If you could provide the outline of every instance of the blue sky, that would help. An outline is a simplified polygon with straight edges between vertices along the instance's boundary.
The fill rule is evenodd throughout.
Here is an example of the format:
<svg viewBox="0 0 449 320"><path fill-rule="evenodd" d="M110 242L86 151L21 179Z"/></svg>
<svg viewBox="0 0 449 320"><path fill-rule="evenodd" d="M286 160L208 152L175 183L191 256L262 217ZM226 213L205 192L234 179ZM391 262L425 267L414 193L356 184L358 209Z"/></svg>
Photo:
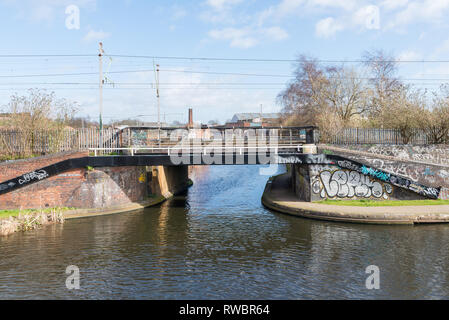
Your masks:
<svg viewBox="0 0 449 320"><path fill-rule="evenodd" d="M6 104L14 92L25 93L28 88L37 87L55 91L57 96L79 102L81 115L98 118L98 57L98 42L103 40L105 52L104 67L108 81L104 93L104 120L138 117L150 121L156 120L156 102L154 84L153 63L160 64L161 110L167 121L185 121L188 107L193 107L195 120L206 122L212 119L227 120L236 112L259 112L261 104L264 112L275 112L280 110L275 98L288 81L294 67L292 61L302 52L323 60L359 60L364 50L383 49L403 61L448 60L449 50L449 0L397 0L393 1L313 0L248 1L238 0L166 1L120 0L0 0L1 45L0 50L0 105ZM410 82L433 90L449 76L449 63L405 63L400 63L400 75L405 78L418 79ZM119 57L117 55L159 57L199 57L237 59L278 59L287 61L241 61ZM74 4L79 10L79 28L67 28L67 19L71 16L65 9ZM86 57L6 57L6 55L91 55ZM61 74L92 73L84 75L54 76ZM146 70L141 72L119 73L113 72Z"/></svg>

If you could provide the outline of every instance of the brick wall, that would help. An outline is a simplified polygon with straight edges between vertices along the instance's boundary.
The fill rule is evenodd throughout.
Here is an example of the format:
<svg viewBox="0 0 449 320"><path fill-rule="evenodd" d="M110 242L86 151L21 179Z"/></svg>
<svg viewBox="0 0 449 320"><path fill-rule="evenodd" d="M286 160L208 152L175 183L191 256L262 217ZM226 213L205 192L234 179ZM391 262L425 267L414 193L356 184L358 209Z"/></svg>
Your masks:
<svg viewBox="0 0 449 320"><path fill-rule="evenodd" d="M26 173L32 172L36 170L59 162L65 160L84 157L88 156L88 151L81 151L79 152L67 152L51 155L27 159L0 163L0 183L17 177Z"/></svg>
<svg viewBox="0 0 449 320"><path fill-rule="evenodd" d="M146 167L111 167L109 168L96 168L90 171L85 168L73 169L6 194L0 196L0 209L23 209L53 207L98 208L105 208L144 200L147 196L146 179ZM0 182L5 181L18 176L67 159L87 156L87 152L77 152L75 153L66 153L0 164Z"/></svg>

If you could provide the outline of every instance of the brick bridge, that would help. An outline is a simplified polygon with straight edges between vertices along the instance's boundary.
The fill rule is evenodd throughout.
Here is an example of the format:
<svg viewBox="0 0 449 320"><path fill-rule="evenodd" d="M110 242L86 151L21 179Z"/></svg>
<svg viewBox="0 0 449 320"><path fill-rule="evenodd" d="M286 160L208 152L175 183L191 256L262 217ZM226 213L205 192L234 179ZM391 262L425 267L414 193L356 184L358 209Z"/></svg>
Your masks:
<svg viewBox="0 0 449 320"><path fill-rule="evenodd" d="M0 164L0 209L49 207L104 208L125 203L141 202L154 195L170 196L185 189L188 184L188 165L266 165L289 164L291 169L291 185L298 197L298 201L314 201L324 199L374 199L378 200L427 199L448 198L444 175L448 173L449 166L415 160L398 159L393 156L370 153L366 151L332 146L315 145L314 128L301 128L271 128L260 131L247 131L252 129L242 129L230 140L224 131L218 131L221 139L212 139L214 132L201 130L192 135L192 130L180 131L181 139L175 141L169 132L157 132L156 141L154 128L147 130L145 135L136 136L117 148L106 148L102 146L85 151L68 153Z"/></svg>

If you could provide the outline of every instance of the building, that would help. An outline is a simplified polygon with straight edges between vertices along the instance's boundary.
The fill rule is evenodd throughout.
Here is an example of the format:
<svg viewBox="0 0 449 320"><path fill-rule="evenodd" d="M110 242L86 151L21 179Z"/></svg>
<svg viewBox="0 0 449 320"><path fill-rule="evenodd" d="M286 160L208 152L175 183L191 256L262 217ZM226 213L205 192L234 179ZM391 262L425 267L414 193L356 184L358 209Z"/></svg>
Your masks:
<svg viewBox="0 0 449 320"><path fill-rule="evenodd" d="M230 128L235 127L263 127L276 126L280 125L281 119L281 113L238 113L233 116L230 122L226 123L226 127Z"/></svg>

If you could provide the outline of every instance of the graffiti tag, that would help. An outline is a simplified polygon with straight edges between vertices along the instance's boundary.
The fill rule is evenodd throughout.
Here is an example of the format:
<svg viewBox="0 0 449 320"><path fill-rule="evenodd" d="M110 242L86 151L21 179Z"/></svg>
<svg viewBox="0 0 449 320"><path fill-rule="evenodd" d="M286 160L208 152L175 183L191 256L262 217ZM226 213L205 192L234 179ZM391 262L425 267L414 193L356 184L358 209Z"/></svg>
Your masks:
<svg viewBox="0 0 449 320"><path fill-rule="evenodd" d="M326 170L322 171L316 176L312 178L312 191L316 194L320 194L320 198L332 198L336 197L341 198L351 198L355 197L360 198L369 198L371 197L388 199L393 190L392 185L371 180L369 176L360 173L356 171L348 170L337 170L333 172Z"/></svg>
<svg viewBox="0 0 449 320"><path fill-rule="evenodd" d="M25 183L28 183L34 180L39 180L39 181L49 176L47 172L44 170L38 170L40 171L35 171L30 173L24 174L21 179L18 180L19 184L22 185Z"/></svg>

